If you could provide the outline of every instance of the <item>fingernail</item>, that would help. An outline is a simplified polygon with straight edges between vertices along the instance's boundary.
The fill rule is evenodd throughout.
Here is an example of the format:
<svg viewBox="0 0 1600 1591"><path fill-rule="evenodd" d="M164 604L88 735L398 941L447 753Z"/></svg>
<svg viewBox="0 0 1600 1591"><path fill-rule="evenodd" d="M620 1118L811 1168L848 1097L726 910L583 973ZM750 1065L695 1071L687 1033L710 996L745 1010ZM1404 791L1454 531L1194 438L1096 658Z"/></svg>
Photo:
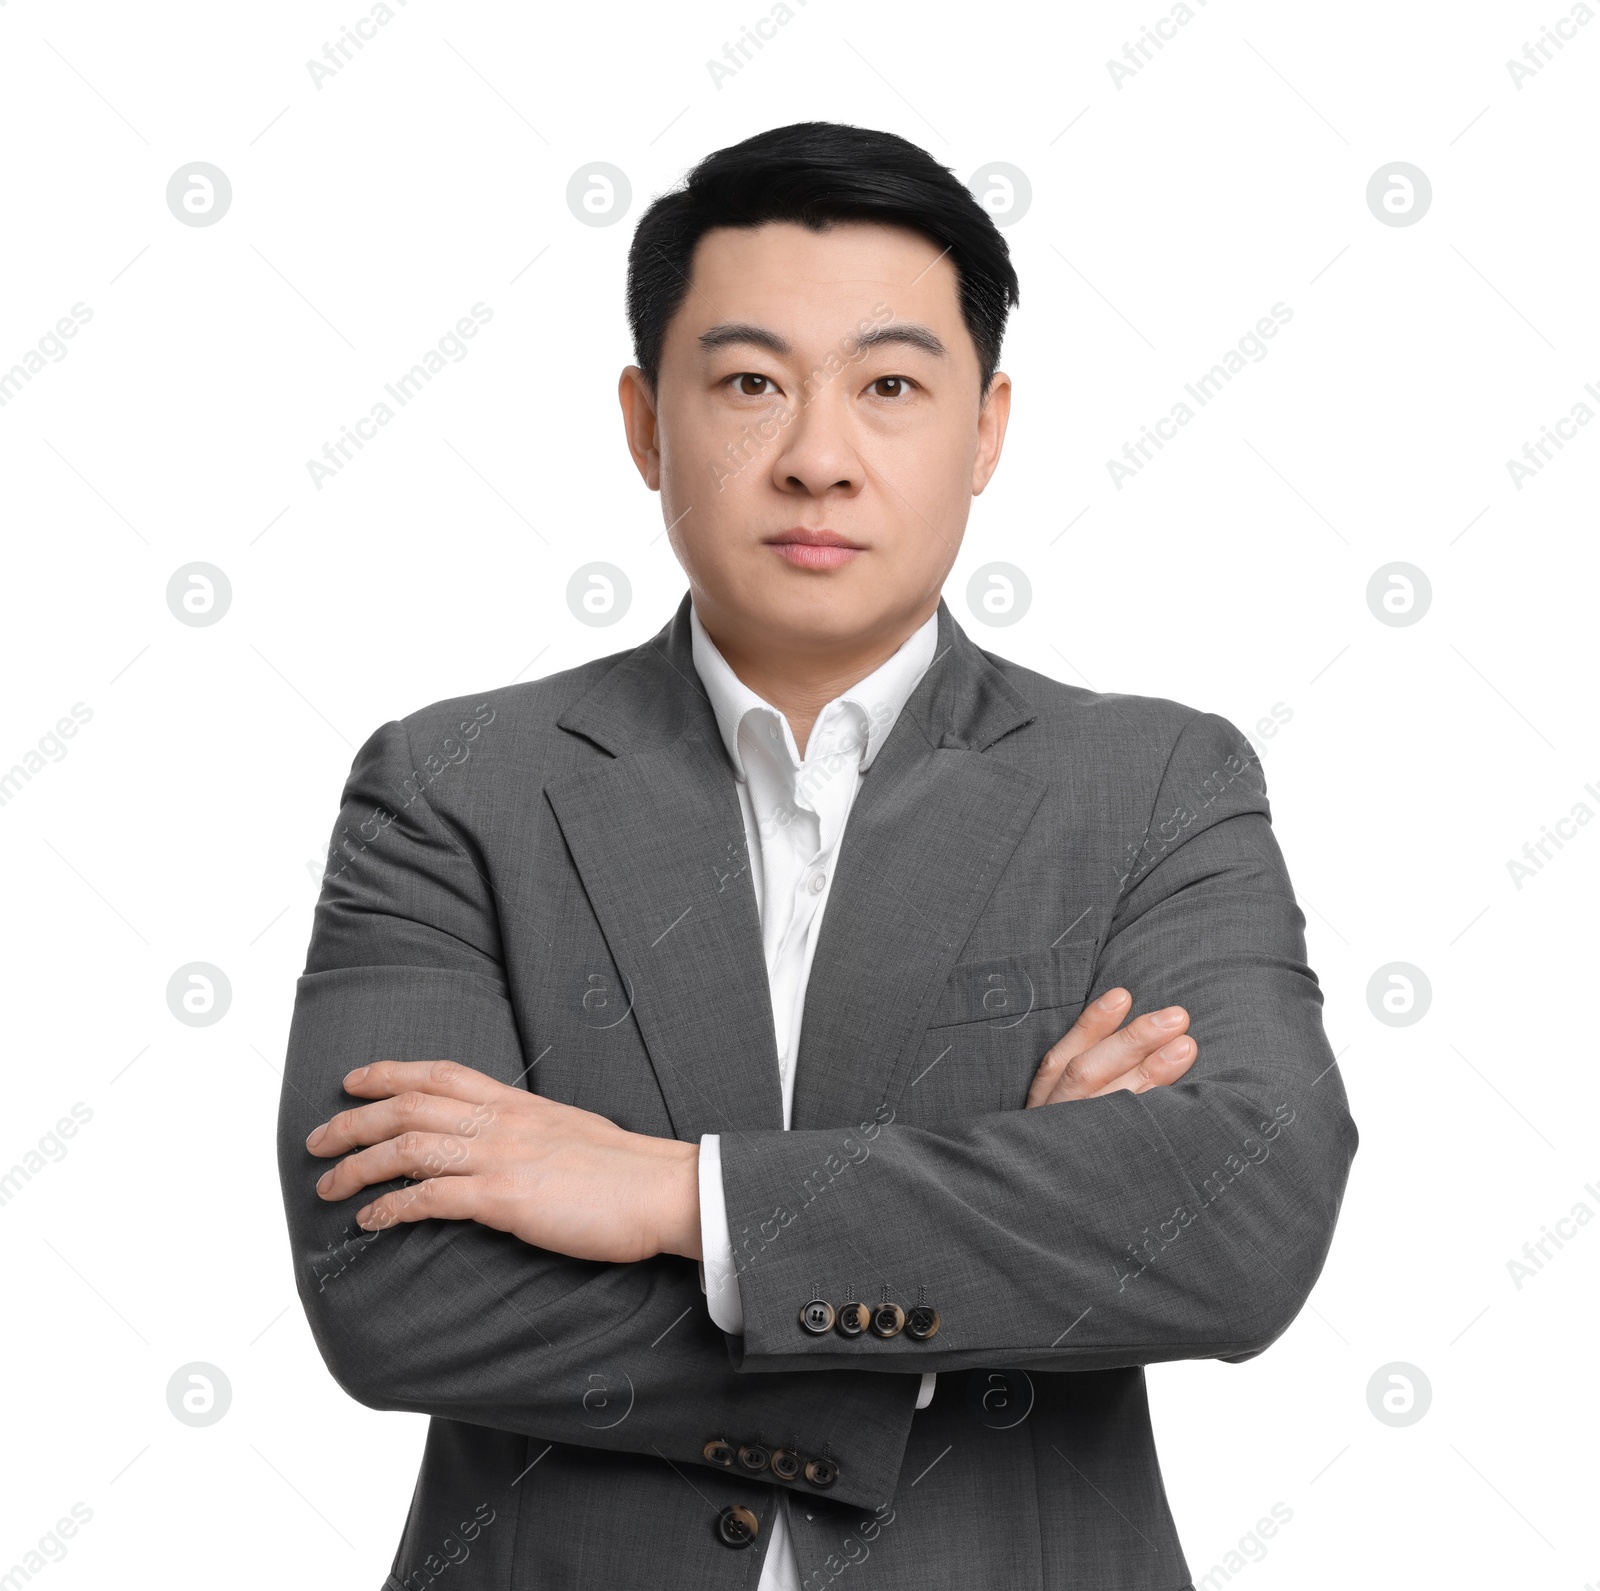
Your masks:
<svg viewBox="0 0 1600 1591"><path fill-rule="evenodd" d="M330 1170L322 1175L317 1181L316 1188L319 1194L325 1194L332 1180L333 1172Z"/></svg>
<svg viewBox="0 0 1600 1591"><path fill-rule="evenodd" d="M1127 998L1126 990L1115 989L1100 997L1096 1004L1103 1009L1110 1010L1122 1004Z"/></svg>
<svg viewBox="0 0 1600 1591"><path fill-rule="evenodd" d="M1155 1024L1162 1027L1175 1027L1181 1025L1186 1013L1180 1008L1168 1008L1152 1017Z"/></svg>
<svg viewBox="0 0 1600 1591"><path fill-rule="evenodd" d="M306 1141L306 1148L314 1150L322 1139L326 1130L325 1125L317 1127L311 1132Z"/></svg>
<svg viewBox="0 0 1600 1591"><path fill-rule="evenodd" d="M355 1218L358 1225L365 1227L369 1224L369 1218L372 1212L372 1206L369 1205L360 1210Z"/></svg>
<svg viewBox="0 0 1600 1591"><path fill-rule="evenodd" d="M348 1074L344 1081L347 1086L353 1084L359 1083L364 1077L369 1069L367 1066L362 1066Z"/></svg>

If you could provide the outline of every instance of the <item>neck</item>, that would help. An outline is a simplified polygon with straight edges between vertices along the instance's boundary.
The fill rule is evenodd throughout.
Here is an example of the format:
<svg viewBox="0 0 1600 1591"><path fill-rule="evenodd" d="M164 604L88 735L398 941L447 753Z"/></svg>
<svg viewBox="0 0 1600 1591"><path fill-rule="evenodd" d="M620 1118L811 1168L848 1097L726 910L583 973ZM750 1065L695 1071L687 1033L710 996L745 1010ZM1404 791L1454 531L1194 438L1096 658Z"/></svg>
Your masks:
<svg viewBox="0 0 1600 1591"><path fill-rule="evenodd" d="M938 608L938 593L912 618L897 620L888 627L834 644L787 646L779 639L753 634L715 614L696 609L707 633L740 681L784 714L803 757L815 721L824 706L871 674L899 650Z"/></svg>

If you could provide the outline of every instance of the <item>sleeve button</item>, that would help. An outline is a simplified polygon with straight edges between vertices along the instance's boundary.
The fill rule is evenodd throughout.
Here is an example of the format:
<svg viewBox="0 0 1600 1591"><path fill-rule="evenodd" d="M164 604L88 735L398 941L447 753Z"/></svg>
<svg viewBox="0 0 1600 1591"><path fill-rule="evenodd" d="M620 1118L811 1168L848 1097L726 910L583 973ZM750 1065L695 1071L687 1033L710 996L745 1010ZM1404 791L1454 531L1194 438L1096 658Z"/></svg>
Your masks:
<svg viewBox="0 0 1600 1591"><path fill-rule="evenodd" d="M871 1330L881 1338L890 1338L899 1334L904 1326L906 1317L904 1309L899 1304L886 1302L879 1305L873 1310L871 1318Z"/></svg>
<svg viewBox="0 0 1600 1591"><path fill-rule="evenodd" d="M799 1317L801 1326L809 1333L819 1335L827 1332L834 1326L835 1312L832 1305L822 1300L812 1300L803 1306Z"/></svg>
<svg viewBox="0 0 1600 1591"><path fill-rule="evenodd" d="M858 1301L851 1301L841 1306L837 1314L836 1329L846 1337L857 1337L867 1329L870 1317L870 1312L866 1304Z"/></svg>

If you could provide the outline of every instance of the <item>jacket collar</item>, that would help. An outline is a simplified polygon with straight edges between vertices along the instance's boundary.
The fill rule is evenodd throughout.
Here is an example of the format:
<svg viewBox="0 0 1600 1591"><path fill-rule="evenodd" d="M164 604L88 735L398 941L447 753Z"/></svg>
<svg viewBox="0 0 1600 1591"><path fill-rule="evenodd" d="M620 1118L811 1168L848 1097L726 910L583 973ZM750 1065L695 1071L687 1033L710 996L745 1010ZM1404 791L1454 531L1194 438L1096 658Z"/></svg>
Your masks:
<svg viewBox="0 0 1600 1591"><path fill-rule="evenodd" d="M617 757L655 749L687 734L721 738L713 706L695 668L692 654L691 597L686 591L673 616L654 637L632 651L557 719L561 727L583 736ZM909 723L933 748L981 751L1036 717L1032 708L957 624L942 597L936 611L937 635L933 660L911 695L895 724Z"/></svg>

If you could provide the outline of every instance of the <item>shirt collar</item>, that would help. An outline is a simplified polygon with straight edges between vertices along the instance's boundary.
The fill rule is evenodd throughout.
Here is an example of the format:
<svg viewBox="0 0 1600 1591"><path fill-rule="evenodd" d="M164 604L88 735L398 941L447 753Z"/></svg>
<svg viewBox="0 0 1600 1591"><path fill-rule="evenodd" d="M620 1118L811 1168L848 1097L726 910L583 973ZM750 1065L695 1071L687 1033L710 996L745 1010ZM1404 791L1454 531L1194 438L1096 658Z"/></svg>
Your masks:
<svg viewBox="0 0 1600 1591"><path fill-rule="evenodd" d="M864 771L872 762L916 686L934 659L937 637L937 611L878 668L826 705L817 720L838 702L859 707L867 736L859 765ZM725 747L741 782L747 777L739 742L739 729L749 712L769 715L781 726L785 741L796 764L803 761L784 715L741 681L715 645L691 604L690 618L692 659L710 700Z"/></svg>

